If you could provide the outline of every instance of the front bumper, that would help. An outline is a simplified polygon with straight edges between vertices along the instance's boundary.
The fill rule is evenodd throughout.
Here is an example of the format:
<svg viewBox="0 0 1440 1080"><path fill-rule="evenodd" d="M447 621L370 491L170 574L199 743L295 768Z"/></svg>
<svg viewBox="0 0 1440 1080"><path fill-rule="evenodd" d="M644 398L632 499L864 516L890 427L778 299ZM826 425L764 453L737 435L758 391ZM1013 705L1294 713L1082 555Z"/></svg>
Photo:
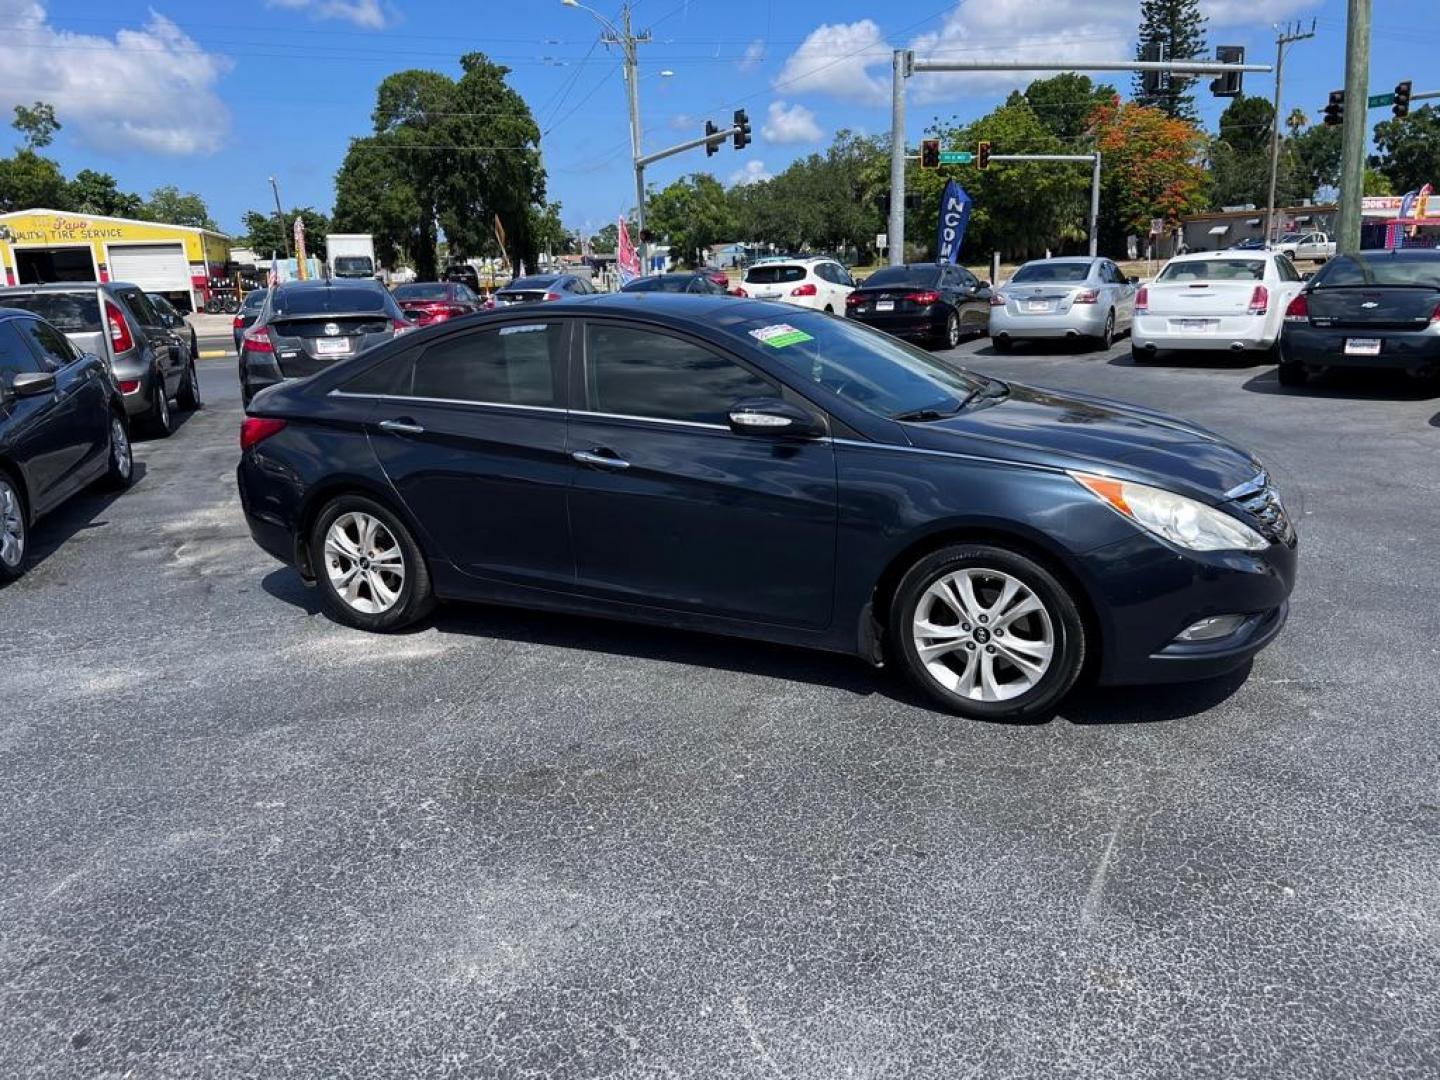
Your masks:
<svg viewBox="0 0 1440 1080"><path fill-rule="evenodd" d="M1146 314L1136 316L1132 328L1132 344L1137 349L1157 349L1186 351L1245 350L1263 351L1273 347L1277 332L1269 329L1269 318L1265 315L1238 315L1218 316L1198 315L1191 317ZM1203 321L1207 324L1204 330L1185 330L1181 326L1182 321Z"/></svg>
<svg viewBox="0 0 1440 1080"><path fill-rule="evenodd" d="M1051 339L1071 337L1099 337L1103 334L1109 307L1098 304L1073 305L1069 311L1034 314L1017 313L1009 310L1009 305L990 308L990 337L1017 340L1034 339Z"/></svg>
<svg viewBox="0 0 1440 1080"><path fill-rule="evenodd" d="M1318 368L1335 367L1412 371L1419 374L1440 372L1440 326L1433 324L1425 330L1414 332L1377 330L1373 331L1352 327L1340 328L1316 327L1307 323L1288 323L1280 339L1281 363ZM1380 339L1380 354L1372 356L1347 354L1344 348L1349 338Z"/></svg>

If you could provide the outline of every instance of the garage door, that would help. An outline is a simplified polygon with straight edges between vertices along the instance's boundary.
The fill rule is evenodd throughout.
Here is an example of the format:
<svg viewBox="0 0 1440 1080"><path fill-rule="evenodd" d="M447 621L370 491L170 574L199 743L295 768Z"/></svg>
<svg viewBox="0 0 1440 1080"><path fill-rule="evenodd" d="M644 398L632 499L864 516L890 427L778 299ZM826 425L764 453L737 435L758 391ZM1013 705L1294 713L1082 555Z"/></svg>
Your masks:
<svg viewBox="0 0 1440 1080"><path fill-rule="evenodd" d="M135 283L144 290L166 292L177 291L190 292L190 271L183 244L110 245L108 249L111 281Z"/></svg>

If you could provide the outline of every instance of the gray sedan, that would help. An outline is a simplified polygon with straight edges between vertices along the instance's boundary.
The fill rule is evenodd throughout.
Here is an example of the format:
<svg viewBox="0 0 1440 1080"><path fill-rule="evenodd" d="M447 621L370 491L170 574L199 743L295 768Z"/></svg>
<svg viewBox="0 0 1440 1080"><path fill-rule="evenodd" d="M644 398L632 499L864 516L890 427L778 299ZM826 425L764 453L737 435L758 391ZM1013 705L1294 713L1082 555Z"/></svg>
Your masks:
<svg viewBox="0 0 1440 1080"><path fill-rule="evenodd" d="M996 351L1008 352L1016 341L1035 339L1086 339L1101 348L1109 348L1117 332L1131 327L1139 278L1127 278L1113 261L1104 258L1074 257L1030 261L1021 266L1010 280L992 294L989 330Z"/></svg>

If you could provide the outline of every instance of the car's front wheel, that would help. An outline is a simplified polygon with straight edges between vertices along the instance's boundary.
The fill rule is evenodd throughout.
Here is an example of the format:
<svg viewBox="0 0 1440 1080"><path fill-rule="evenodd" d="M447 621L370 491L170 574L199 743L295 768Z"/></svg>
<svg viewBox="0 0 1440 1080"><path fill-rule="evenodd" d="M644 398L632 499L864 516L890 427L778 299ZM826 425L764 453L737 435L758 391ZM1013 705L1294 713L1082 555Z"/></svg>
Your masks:
<svg viewBox="0 0 1440 1080"><path fill-rule="evenodd" d="M9 475L0 470L0 582L9 581L19 577L22 571L27 548L28 532L25 507L18 487Z"/></svg>
<svg viewBox="0 0 1440 1080"><path fill-rule="evenodd" d="M1021 721L1046 717L1073 686L1083 667L1087 646L1084 628L1075 599L1052 573L1028 556L993 545L957 544L922 557L902 578L891 606L889 632L891 645L911 681L933 700L951 712L973 719Z"/></svg>
<svg viewBox="0 0 1440 1080"><path fill-rule="evenodd" d="M339 622L367 631L382 632L398 630L423 618L435 604L427 565L412 534L400 519L381 504L363 496L349 495L332 500L318 516L310 536L311 561L326 611Z"/></svg>

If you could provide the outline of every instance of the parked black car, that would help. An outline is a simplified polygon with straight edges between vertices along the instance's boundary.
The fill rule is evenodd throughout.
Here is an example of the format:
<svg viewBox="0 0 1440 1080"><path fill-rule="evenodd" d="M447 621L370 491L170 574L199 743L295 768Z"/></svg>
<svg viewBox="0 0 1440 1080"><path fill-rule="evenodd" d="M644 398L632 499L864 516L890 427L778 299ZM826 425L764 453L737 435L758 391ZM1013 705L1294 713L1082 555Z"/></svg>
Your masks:
<svg viewBox="0 0 1440 1080"><path fill-rule="evenodd" d="M578 275L567 274L551 275L531 275L517 279L497 291L495 295L495 307L503 307L565 299L596 293L590 281Z"/></svg>
<svg viewBox="0 0 1440 1080"><path fill-rule="evenodd" d="M34 522L91 483L103 479L118 487L128 486L133 477L133 462L124 398L102 357L80 351L62 332L27 311L0 307L0 582L11 580L22 573Z"/></svg>
<svg viewBox="0 0 1440 1080"><path fill-rule="evenodd" d="M238 354L244 332L258 319L268 295L268 288L259 288L246 293L239 310L234 316L232 323L232 330L236 349Z"/></svg>
<svg viewBox="0 0 1440 1080"><path fill-rule="evenodd" d="M1212 675L1240 666L1280 632L1296 567L1296 535L1263 469L1251 455L1194 426L1134 408L1011 384L960 368L849 320L783 305L716 297L623 294L492 314L428 329L255 400L242 429L238 485L256 542L318 585L325 608L345 624L382 632L419 620L437 598L474 599L627 618L895 660L934 701L969 717L1030 717L1050 711L1089 664L1108 682L1167 681Z"/></svg>
<svg viewBox="0 0 1440 1080"><path fill-rule="evenodd" d="M198 344L198 337L194 327L187 322L185 316L162 294L147 291L146 295L155 309L163 325L174 332L181 338L182 344L188 339L189 358L193 361L198 360L199 353Z"/></svg>
<svg viewBox="0 0 1440 1080"><path fill-rule="evenodd" d="M1382 368L1405 371L1419 378L1440 374L1440 250L1414 249L1391 251L1367 251L1337 256L1324 264L1287 308L1280 340L1279 381L1286 386L1303 386L1310 376L1334 368Z"/></svg>
<svg viewBox="0 0 1440 1080"><path fill-rule="evenodd" d="M847 316L896 336L954 349L965 336L986 334L989 321L990 283L981 281L963 267L930 263L884 267L874 273L846 298Z"/></svg>
<svg viewBox="0 0 1440 1080"><path fill-rule="evenodd" d="M659 292L710 295L728 295L728 290L716 281L716 274L712 272L677 272L640 277L632 280L620 288L620 292Z"/></svg>
<svg viewBox="0 0 1440 1080"><path fill-rule="evenodd" d="M247 405L257 391L289 379L304 378L413 328L390 292L377 282L366 279L291 281L272 287L268 301L254 325L243 335L238 358L242 398Z"/></svg>

